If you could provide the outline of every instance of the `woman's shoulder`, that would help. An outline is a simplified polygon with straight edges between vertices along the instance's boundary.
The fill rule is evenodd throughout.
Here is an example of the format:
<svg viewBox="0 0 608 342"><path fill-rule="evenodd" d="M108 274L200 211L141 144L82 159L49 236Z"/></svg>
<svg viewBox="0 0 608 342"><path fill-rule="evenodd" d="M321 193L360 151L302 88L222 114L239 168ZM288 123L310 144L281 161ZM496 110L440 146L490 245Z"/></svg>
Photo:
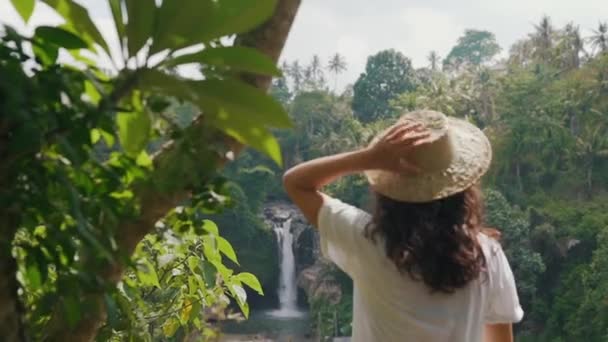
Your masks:
<svg viewBox="0 0 608 342"><path fill-rule="evenodd" d="M478 234L478 241L486 258L489 259L496 256L502 249L499 241L501 236L501 234L498 230L490 228L484 228Z"/></svg>

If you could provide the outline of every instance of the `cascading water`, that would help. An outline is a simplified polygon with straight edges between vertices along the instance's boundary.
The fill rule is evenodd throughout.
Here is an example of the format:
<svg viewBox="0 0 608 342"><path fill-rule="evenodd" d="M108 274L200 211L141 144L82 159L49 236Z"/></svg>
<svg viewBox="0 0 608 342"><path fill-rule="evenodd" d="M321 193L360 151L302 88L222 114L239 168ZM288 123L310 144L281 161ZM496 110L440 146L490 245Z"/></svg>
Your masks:
<svg viewBox="0 0 608 342"><path fill-rule="evenodd" d="M276 225L274 229L277 239L278 248L280 256L279 264L280 268L280 280L278 292L280 305L279 309L272 312L272 315L280 317L297 317L302 314L297 307L297 296L295 270L295 263L293 249L293 236L291 232L291 218L285 221L280 225Z"/></svg>

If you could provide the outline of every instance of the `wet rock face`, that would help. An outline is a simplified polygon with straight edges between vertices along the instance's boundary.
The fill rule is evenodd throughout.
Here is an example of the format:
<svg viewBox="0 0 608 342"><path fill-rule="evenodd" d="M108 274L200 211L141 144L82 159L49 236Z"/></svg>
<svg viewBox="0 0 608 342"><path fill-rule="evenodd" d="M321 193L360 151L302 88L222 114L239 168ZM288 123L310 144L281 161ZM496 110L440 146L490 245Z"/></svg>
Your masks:
<svg viewBox="0 0 608 342"><path fill-rule="evenodd" d="M339 303L342 295L342 290L340 286L331 276L327 276L328 271L331 267L326 260L319 259L315 264L303 270L298 276L297 283L299 287L303 289L309 299L325 298L330 303L335 304Z"/></svg>

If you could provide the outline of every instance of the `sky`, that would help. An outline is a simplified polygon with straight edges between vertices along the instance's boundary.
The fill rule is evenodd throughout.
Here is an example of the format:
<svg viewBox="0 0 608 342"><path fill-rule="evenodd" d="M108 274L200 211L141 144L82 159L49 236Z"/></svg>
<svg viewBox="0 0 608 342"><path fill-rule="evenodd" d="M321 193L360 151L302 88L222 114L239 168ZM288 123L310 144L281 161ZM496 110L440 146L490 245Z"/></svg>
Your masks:
<svg viewBox="0 0 608 342"><path fill-rule="evenodd" d="M589 36L600 21L608 21L608 1L603 0L409 0L303 0L281 59L291 61L298 59L302 63L308 63L314 54L318 54L324 62L332 55L338 52L346 58L348 70L338 78L339 87L354 82L364 69L367 57L383 49L393 48L400 51L412 60L415 67L426 66L428 53L434 49L444 58L467 28L493 31L504 54L515 41L524 37L533 30L533 26L544 15L550 16L555 26L560 27L571 21L580 26L583 36ZM8 23L27 33L33 25L58 23L59 19L44 5L38 5L28 26L24 26L11 6L9 0L0 0L0 23ZM76 0L89 8L94 21L99 24L103 33L113 45L117 45L106 0Z"/></svg>

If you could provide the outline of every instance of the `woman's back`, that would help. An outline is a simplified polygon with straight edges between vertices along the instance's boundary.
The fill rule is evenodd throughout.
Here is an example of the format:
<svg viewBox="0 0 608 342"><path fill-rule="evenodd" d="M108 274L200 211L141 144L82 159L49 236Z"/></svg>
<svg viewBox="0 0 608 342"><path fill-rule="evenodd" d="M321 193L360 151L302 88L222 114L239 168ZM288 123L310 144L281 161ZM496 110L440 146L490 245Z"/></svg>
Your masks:
<svg viewBox="0 0 608 342"><path fill-rule="evenodd" d="M484 324L519 321L524 316L518 301L512 274L500 245L494 240L482 234L477 237L486 261L486 267L477 279L470 281L465 287L457 289L452 293L432 292L426 284L399 270L393 261L387 257L384 241L377 238L375 242L365 236L365 230L372 217L366 212L335 199L327 199L320 210L318 221L323 253L351 276L354 282L353 315L353 341L481 341Z"/></svg>
<svg viewBox="0 0 608 342"><path fill-rule="evenodd" d="M467 121L446 116L438 112L424 110L404 114L396 123L376 136L368 147L309 161L292 168L284 176L285 189L309 221L319 228L322 253L350 276L354 282L353 340L369 342L414 341L481 341L484 330L497 341L512 341L511 323L521 320L523 313L520 307L512 272L499 244L480 233L483 223L482 200L476 185L489 168L492 155L490 143L482 131ZM378 200L373 216L322 193L321 188L342 176L363 171Z"/></svg>

